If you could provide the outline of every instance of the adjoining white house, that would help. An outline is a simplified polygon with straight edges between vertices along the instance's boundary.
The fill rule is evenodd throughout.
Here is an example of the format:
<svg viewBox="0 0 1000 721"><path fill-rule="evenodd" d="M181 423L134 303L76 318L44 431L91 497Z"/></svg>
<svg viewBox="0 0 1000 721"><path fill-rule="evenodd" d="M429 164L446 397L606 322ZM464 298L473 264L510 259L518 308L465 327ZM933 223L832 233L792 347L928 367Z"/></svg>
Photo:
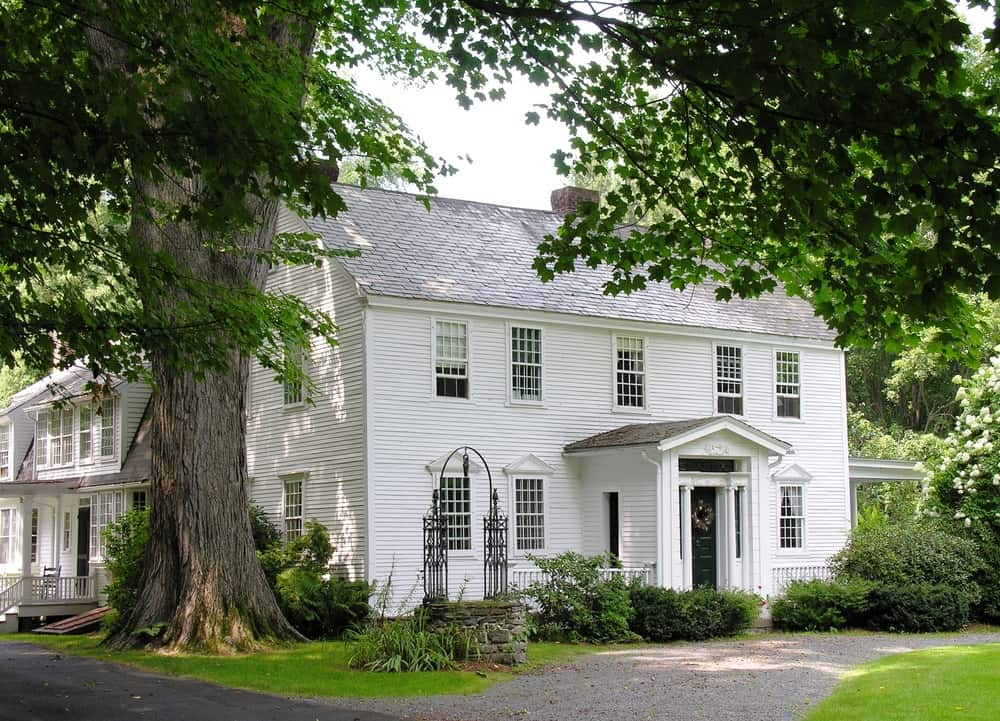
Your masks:
<svg viewBox="0 0 1000 721"><path fill-rule="evenodd" d="M269 285L329 312L338 326L339 346L316 342L298 355L314 385L276 383L267 368L253 369L248 408L248 458L252 496L293 536L312 518L331 529L337 570L350 577L393 582L399 601L410 596L422 573L422 518L437 487L449 520L450 588L476 594L483 585L482 518L488 507L487 469L473 462L467 484L457 458L442 468L451 450L470 445L484 454L510 524L511 577L516 581L532 571L528 555L611 552L653 583L680 588L707 585L774 593L793 578L819 575L847 537L852 519L851 467L847 447L844 353L807 303L779 292L759 299L718 302L709 284L680 292L658 285L614 299L600 292L609 270L582 268L542 285L531 266L538 244L585 193L571 187L553 193L553 213L436 198L429 213L413 194L337 186L349 208L334 220L303 220L286 211L279 230L316 233L327 247L359 252L315 267L284 267L272 270ZM92 597L99 585L101 528L129 507L144 503L149 463L144 417L150 389L119 382L97 408L76 368L65 379L67 400L55 407L44 382L22 392L0 416L0 574L0 614L52 585L44 570L76 581ZM913 478L909 468L868 462L858 483L882 475Z"/></svg>

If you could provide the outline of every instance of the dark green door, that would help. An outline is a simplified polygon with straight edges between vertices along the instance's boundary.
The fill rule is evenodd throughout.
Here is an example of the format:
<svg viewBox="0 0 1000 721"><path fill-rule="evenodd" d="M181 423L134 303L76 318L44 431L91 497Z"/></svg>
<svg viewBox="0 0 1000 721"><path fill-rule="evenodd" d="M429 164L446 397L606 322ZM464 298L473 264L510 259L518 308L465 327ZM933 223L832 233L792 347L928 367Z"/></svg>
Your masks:
<svg viewBox="0 0 1000 721"><path fill-rule="evenodd" d="M717 580L716 509L716 493L714 488L706 487L694 487L691 494L692 536L692 566L693 586L715 588Z"/></svg>

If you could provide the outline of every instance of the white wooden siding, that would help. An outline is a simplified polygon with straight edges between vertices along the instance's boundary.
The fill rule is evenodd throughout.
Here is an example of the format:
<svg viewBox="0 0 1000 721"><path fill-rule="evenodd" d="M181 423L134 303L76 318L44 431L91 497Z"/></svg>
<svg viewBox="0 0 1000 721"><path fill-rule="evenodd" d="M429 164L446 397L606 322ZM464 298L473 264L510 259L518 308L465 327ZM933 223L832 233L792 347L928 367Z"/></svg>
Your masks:
<svg viewBox="0 0 1000 721"><path fill-rule="evenodd" d="M328 261L320 268L299 266L274 269L269 279L269 288L294 294L313 307L327 311L337 325L338 346L331 348L322 340L313 340L307 366L314 386L309 393L315 404L284 408L282 386L274 380L274 372L255 364L252 369L248 421L248 471L252 480L251 495L279 523L283 476L304 474L303 509L305 520L317 520L329 528L336 550L333 563L350 577L366 577L366 494L363 441L364 415L364 335L362 305L353 280L336 261ZM288 213L282 213L278 232L302 229Z"/></svg>

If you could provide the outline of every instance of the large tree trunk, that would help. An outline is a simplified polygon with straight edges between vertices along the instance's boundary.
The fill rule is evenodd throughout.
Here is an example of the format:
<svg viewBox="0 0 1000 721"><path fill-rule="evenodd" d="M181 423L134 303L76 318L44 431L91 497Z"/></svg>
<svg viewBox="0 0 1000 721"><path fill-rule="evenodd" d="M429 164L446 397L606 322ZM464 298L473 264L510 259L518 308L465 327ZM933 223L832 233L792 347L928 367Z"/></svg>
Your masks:
<svg viewBox="0 0 1000 721"><path fill-rule="evenodd" d="M238 350L231 350L224 369L197 376L164 351L154 353L151 360L155 388L152 403L152 459L150 536L138 605L107 643L120 648L147 642L149 636L136 632L165 623L161 642L168 647L220 652L252 649L259 644L303 638L284 620L257 559L249 521L246 458L245 394L250 359ZM147 252L169 252L183 273L208 287L241 288L248 283L262 289L267 269L255 252L220 252L209 248L205 238L189 224L155 224L135 213L131 232ZM260 225L235 241L243 251L267 250L273 245L278 204L274 201L248 200ZM179 306L190 298L189 292L178 284L165 291L153 284L141 300L156 317L173 319ZM144 184L139 195L171 203L190 192L197 192L198 181L176 177L158 185ZM227 331L224 326L197 331L217 334L222 342Z"/></svg>

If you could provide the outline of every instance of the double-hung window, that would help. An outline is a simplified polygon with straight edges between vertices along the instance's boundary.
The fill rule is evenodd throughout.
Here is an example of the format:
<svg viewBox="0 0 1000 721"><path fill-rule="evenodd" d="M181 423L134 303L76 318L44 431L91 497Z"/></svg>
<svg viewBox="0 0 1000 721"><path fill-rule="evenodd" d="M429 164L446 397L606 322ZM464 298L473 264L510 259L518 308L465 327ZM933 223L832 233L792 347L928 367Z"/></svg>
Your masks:
<svg viewBox="0 0 1000 721"><path fill-rule="evenodd" d="M74 412L73 408L54 409L50 417L49 438L48 442L49 450L49 465L54 466L71 464L73 460L73 420Z"/></svg>
<svg viewBox="0 0 1000 721"><path fill-rule="evenodd" d="M283 496L282 503L284 527L284 533L286 540L303 535L303 478L286 479L283 485Z"/></svg>
<svg viewBox="0 0 1000 721"><path fill-rule="evenodd" d="M515 547L517 551L535 551L545 549L544 491L542 478L515 478Z"/></svg>
<svg viewBox="0 0 1000 721"><path fill-rule="evenodd" d="M799 353L795 351L775 351L776 413L777 417L794 418L800 418L801 411L800 402L800 362Z"/></svg>
<svg viewBox="0 0 1000 721"><path fill-rule="evenodd" d="M30 561L35 564L38 560L38 543L39 521L39 514L37 508L33 508L31 514L30 537Z"/></svg>
<svg viewBox="0 0 1000 721"><path fill-rule="evenodd" d="M305 383L307 372L307 353L305 348L301 346L296 347L285 351L285 375L283 383L283 402L285 406L294 406L303 404L306 400Z"/></svg>
<svg viewBox="0 0 1000 721"><path fill-rule="evenodd" d="M441 480L439 500L442 514L447 518L448 528L448 550L471 550L471 498L470 479L459 476L444 476Z"/></svg>
<svg viewBox="0 0 1000 721"><path fill-rule="evenodd" d="M104 558L106 549L105 532L107 528L121 517L125 511L125 498L124 491L119 490L96 493L91 499L91 525L90 529L91 537L90 542L91 556L95 558Z"/></svg>
<svg viewBox="0 0 1000 721"><path fill-rule="evenodd" d="M645 391L645 380L646 372L644 339L640 337L615 336L615 407L622 409L644 409L646 404Z"/></svg>
<svg viewBox="0 0 1000 721"><path fill-rule="evenodd" d="M70 512L64 512L63 517L63 525L62 550L67 553L71 548L72 526L72 517Z"/></svg>
<svg viewBox="0 0 1000 721"><path fill-rule="evenodd" d="M715 355L716 383L716 412L724 414L743 415L743 408L742 352L740 346L722 345L717 345Z"/></svg>
<svg viewBox="0 0 1000 721"><path fill-rule="evenodd" d="M434 341L435 395L441 397L469 398L468 356L468 324L461 321L439 321L435 321Z"/></svg>
<svg viewBox="0 0 1000 721"><path fill-rule="evenodd" d="M93 457L93 414L92 405L81 405L78 410L78 458L81 463L91 461Z"/></svg>
<svg viewBox="0 0 1000 721"><path fill-rule="evenodd" d="M804 516L803 487L799 485L781 485L779 489L780 499L779 522L779 546L783 549L796 549L804 547Z"/></svg>
<svg viewBox="0 0 1000 721"><path fill-rule="evenodd" d="M115 455L115 431L117 406L114 397L102 400L99 407L99 422L96 414L93 420L93 433L95 448L101 457L111 457Z"/></svg>
<svg viewBox="0 0 1000 721"><path fill-rule="evenodd" d="M50 413L43 411L38 413L36 420L35 439L35 463L37 467L44 467L48 465L48 442L50 419Z"/></svg>
<svg viewBox="0 0 1000 721"><path fill-rule="evenodd" d="M535 328L512 326L510 330L511 374L511 401L528 401L538 402L542 400L542 340L541 329Z"/></svg>
<svg viewBox="0 0 1000 721"><path fill-rule="evenodd" d="M15 524L15 510L12 508L4 508L0 510L0 564L7 564L14 562Z"/></svg>
<svg viewBox="0 0 1000 721"><path fill-rule="evenodd" d="M9 480L11 469L10 463L11 451L11 431L9 425L2 425L0 428L0 481Z"/></svg>

